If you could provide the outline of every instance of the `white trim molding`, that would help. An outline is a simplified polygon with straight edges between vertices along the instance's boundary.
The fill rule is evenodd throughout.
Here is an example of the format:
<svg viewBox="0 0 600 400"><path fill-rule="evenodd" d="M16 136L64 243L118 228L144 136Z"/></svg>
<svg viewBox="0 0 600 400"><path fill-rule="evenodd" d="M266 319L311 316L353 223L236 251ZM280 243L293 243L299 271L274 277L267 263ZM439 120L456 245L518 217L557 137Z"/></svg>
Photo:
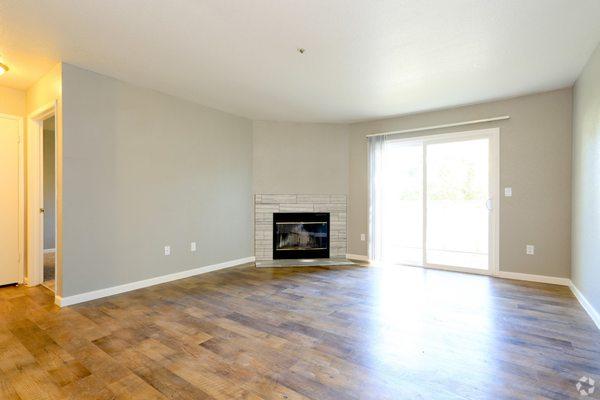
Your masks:
<svg viewBox="0 0 600 400"><path fill-rule="evenodd" d="M351 254L346 254L346 258L352 260L356 260L369 262L370 261L368 257L368 256L363 255Z"/></svg>
<svg viewBox="0 0 600 400"><path fill-rule="evenodd" d="M560 285L565 286L570 286L570 279L568 278L540 275L521 273L505 271L498 271L494 276L500 278L506 279L527 281L534 282L552 284Z"/></svg>
<svg viewBox="0 0 600 400"><path fill-rule="evenodd" d="M594 322L598 329L600 329L600 314L585 297L574 284L573 282L570 282L569 286L572 292L581 305Z"/></svg>
<svg viewBox="0 0 600 400"><path fill-rule="evenodd" d="M252 256L197 268L161 276L124 284L65 297L55 296L55 304L61 307L68 306L110 296L139 289L152 286L177 280L214 271L254 262L256 258Z"/></svg>

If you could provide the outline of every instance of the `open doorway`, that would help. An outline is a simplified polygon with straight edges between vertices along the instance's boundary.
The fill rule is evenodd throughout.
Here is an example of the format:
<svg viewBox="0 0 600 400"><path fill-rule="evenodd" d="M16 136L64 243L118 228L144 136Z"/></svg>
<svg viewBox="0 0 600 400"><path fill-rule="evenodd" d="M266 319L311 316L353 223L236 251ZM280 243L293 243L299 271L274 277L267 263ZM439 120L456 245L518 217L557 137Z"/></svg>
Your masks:
<svg viewBox="0 0 600 400"><path fill-rule="evenodd" d="M43 285L49 289L55 292L56 270L56 174L55 117L51 116L43 120L42 145L42 170L43 184L42 209L40 210L43 214Z"/></svg>
<svg viewBox="0 0 600 400"><path fill-rule="evenodd" d="M27 282L31 287L42 284L56 293L60 293L60 249L59 224L60 206L57 188L60 176L59 159L56 154L60 152L60 136L56 126L61 124L56 118L56 102L52 102L31 113L27 120L27 172L26 176L27 188L27 234Z"/></svg>

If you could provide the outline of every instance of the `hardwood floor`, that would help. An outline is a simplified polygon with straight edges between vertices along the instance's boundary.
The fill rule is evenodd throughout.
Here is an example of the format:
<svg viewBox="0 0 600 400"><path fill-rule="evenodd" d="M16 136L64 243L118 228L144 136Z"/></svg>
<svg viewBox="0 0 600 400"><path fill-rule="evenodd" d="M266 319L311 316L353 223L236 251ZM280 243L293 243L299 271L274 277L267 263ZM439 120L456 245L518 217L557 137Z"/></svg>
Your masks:
<svg viewBox="0 0 600 400"><path fill-rule="evenodd" d="M44 252L44 260L43 281L43 285L52 291L54 291L55 279L55 252Z"/></svg>
<svg viewBox="0 0 600 400"><path fill-rule="evenodd" d="M600 333L566 287L404 267L351 267L274 269L245 266L211 273L63 309L53 306L51 294L46 288L0 288L0 399L13 399L421 399L578 399L575 383L582 375L600 379Z"/></svg>

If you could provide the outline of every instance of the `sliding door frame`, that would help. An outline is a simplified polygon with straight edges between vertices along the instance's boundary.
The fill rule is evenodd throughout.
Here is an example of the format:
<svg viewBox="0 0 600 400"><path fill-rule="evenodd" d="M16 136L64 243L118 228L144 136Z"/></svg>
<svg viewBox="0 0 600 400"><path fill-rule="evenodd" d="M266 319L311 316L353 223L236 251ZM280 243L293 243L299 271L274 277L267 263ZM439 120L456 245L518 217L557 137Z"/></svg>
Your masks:
<svg viewBox="0 0 600 400"><path fill-rule="evenodd" d="M499 231L500 199L499 174L500 170L499 159L499 128L490 128L477 130L438 134L388 139L392 142L421 142L423 152L423 200L422 208L423 212L422 243L422 264L418 267L497 276L499 271ZM426 254L427 248L426 244L427 236L427 144L454 142L473 140L480 138L489 138L489 195L492 205L489 215L488 269L484 270L475 268L469 268L426 263Z"/></svg>

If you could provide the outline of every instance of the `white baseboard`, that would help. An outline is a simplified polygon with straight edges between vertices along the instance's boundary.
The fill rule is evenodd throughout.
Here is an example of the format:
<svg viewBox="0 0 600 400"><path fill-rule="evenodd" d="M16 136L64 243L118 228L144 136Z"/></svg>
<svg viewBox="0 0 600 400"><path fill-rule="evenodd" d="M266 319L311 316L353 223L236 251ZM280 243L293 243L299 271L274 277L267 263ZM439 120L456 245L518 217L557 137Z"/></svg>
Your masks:
<svg viewBox="0 0 600 400"><path fill-rule="evenodd" d="M587 313L591 318L599 330L600 328L600 314L585 297L571 281L569 286L574 295Z"/></svg>
<svg viewBox="0 0 600 400"><path fill-rule="evenodd" d="M55 253L56 251L56 249L54 248L50 248L52 249L44 249L43 252L45 254L51 253Z"/></svg>
<svg viewBox="0 0 600 400"><path fill-rule="evenodd" d="M500 278L516 280L528 281L533 282L553 284L565 286L570 286L570 278L554 277L550 276L529 274L504 271L499 271L492 276Z"/></svg>
<svg viewBox="0 0 600 400"><path fill-rule="evenodd" d="M349 259L354 260L365 261L369 261L369 260L368 256L352 254L346 254L346 258Z"/></svg>
<svg viewBox="0 0 600 400"><path fill-rule="evenodd" d="M256 261L254 257L247 257L220 263L206 266L157 277L129 283L112 287L92 291L66 297L55 296L55 304L61 307L72 305L93 300L118 294L156 285L173 281L218 270L232 267Z"/></svg>

